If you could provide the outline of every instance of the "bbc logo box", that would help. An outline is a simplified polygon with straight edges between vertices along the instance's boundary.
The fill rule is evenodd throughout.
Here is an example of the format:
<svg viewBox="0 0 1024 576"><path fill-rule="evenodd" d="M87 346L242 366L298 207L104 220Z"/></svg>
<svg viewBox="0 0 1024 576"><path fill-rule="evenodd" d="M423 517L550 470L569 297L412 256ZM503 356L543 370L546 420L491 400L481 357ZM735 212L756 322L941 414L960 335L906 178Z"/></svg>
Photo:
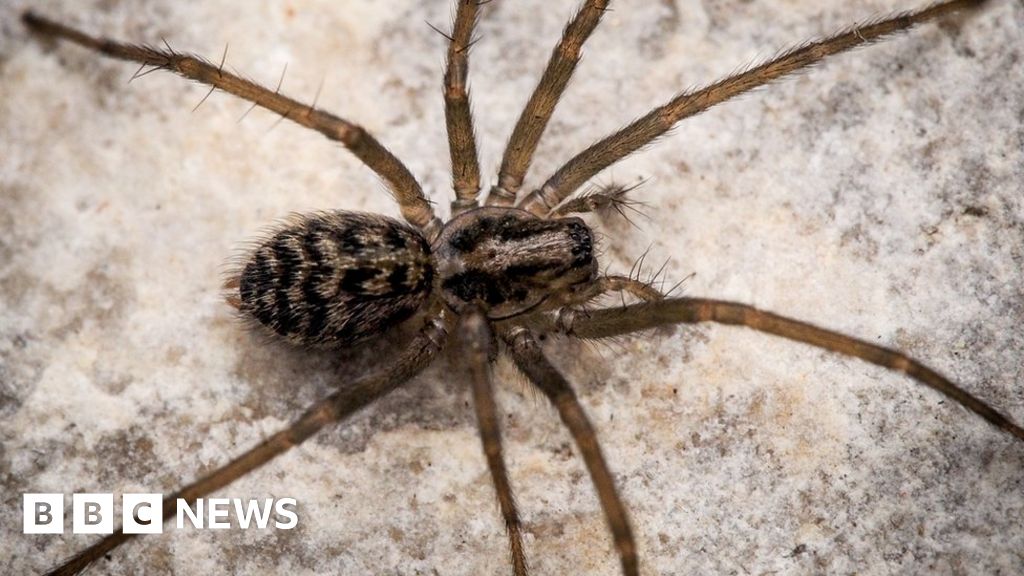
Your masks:
<svg viewBox="0 0 1024 576"><path fill-rule="evenodd" d="M22 496L24 500L23 511L23 533L28 534L61 534L64 530L64 518L63 514L64 494L31 494L27 493Z"/></svg>
<svg viewBox="0 0 1024 576"><path fill-rule="evenodd" d="M114 494L96 493L72 494L72 534L112 534L114 527ZM62 534L65 528L64 515L64 494L26 493L23 497L23 533L28 534ZM162 494L123 494L121 525L125 534L148 534L161 533L163 520Z"/></svg>

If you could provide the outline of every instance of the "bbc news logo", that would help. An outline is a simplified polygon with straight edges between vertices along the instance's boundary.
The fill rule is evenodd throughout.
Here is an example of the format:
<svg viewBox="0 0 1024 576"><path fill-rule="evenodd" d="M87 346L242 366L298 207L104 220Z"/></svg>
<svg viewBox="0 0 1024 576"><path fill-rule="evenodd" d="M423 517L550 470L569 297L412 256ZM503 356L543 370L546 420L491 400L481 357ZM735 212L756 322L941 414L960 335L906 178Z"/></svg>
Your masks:
<svg viewBox="0 0 1024 576"><path fill-rule="evenodd" d="M176 500L176 527L182 529L187 524L199 529L227 529L232 527L231 518L242 529L256 528L265 529L272 525L275 529L290 530L297 526L296 500L291 498L252 500L220 498L196 499L194 506L183 499ZM72 534L113 534L115 513L113 494L101 493L72 494ZM28 534L62 534L65 528L64 509L64 494L25 493L23 497L23 533ZM120 523L125 534L154 534L163 532L163 496L159 494L122 494Z"/></svg>

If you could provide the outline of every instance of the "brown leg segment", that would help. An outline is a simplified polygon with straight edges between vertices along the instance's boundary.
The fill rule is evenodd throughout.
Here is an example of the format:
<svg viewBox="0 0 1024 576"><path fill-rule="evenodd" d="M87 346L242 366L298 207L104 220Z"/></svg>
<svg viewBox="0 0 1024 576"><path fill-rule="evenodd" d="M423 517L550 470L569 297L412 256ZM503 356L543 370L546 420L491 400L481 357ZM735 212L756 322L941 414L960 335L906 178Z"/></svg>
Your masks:
<svg viewBox="0 0 1024 576"><path fill-rule="evenodd" d="M539 83L519 118L507 145L500 168L498 184L492 188L487 200L487 205L511 206L515 200L540 139L560 98L580 59L580 48L597 26L611 0L587 0L567 26L559 43L554 49Z"/></svg>
<svg viewBox="0 0 1024 576"><path fill-rule="evenodd" d="M508 536L514 576L527 576L528 570L522 540L522 528L514 496L503 457L499 418L493 390L490 360L493 350L493 335L484 313L479 310L473 310L462 317L456 332L457 344L450 349L455 358L455 366L466 365L472 389L477 419L486 458Z"/></svg>
<svg viewBox="0 0 1024 576"><path fill-rule="evenodd" d="M930 368L900 352L809 324L739 303L709 299L679 298L638 304L612 309L599 310L556 319L538 315L525 319L531 330L547 332L564 332L585 339L596 339L626 334L669 324L710 322L745 327L811 345L822 349L857 358L894 371L903 373L921 383L940 392L997 427L1020 440L1024 440L1024 429L994 408Z"/></svg>
<svg viewBox="0 0 1024 576"><path fill-rule="evenodd" d="M615 292L625 293L643 301L651 301L663 299L664 295L648 283L627 276L601 276L588 285L586 289L574 295L572 304L581 305L591 301L603 295Z"/></svg>
<svg viewBox="0 0 1024 576"><path fill-rule="evenodd" d="M570 160L544 183L541 188L530 193L520 206L538 215L546 214L596 174L662 136L681 120L699 113L713 106L787 75L815 64L829 56L877 41L926 21L963 9L979 6L985 0L950 0L917 11L900 13L892 17L855 27L821 40L806 43L786 51L781 56L698 90L685 92L618 131L594 144Z"/></svg>
<svg viewBox="0 0 1024 576"><path fill-rule="evenodd" d="M456 199L452 204L452 216L477 206L476 199L480 189L480 171L467 83L470 47L472 43L472 34L478 15L481 0L459 0L453 31L449 39L446 71L444 77L445 114L450 153L453 183Z"/></svg>
<svg viewBox="0 0 1024 576"><path fill-rule="evenodd" d="M596 434L573 390L562 374L547 360L536 341L529 331L521 328L512 328L502 334L514 362L536 387L546 395L558 411L563 422L569 430L584 461L594 485L613 537L615 547L619 555L624 576L638 576L638 558L634 539L625 507L617 492L612 475L598 443Z"/></svg>
<svg viewBox="0 0 1024 576"><path fill-rule="evenodd" d="M638 188L640 184L625 186L617 184L611 184L592 188L563 203L548 214L548 218L561 218L573 214L596 213L601 214L615 211L629 223L635 225L628 215L627 210L633 212L637 215L647 218L643 211L636 207L645 205L626 196Z"/></svg>
<svg viewBox="0 0 1024 576"><path fill-rule="evenodd" d="M424 369L434 358L447 338L447 327L442 317L429 322L401 356L385 370L369 375L351 383L344 383L338 391L317 402L287 428L271 436L237 458L200 479L174 492L163 500L163 515L165 522L175 517L177 499L184 499L192 506L196 499L224 487L312 436L325 426L343 419L397 388ZM135 535L124 533L120 527L115 531L47 573L51 576L68 576L80 573L93 563Z"/></svg>
<svg viewBox="0 0 1024 576"><path fill-rule="evenodd" d="M386 182L399 205L403 217L410 223L424 231L431 240L437 235L441 226L419 184L404 164L363 128L325 111L304 104L231 73L197 56L148 46L128 44L89 35L78 30L27 11L21 19L33 31L67 40L111 57L171 71L184 77L229 93L267 109L303 126L318 131L330 139L340 142L351 152Z"/></svg>

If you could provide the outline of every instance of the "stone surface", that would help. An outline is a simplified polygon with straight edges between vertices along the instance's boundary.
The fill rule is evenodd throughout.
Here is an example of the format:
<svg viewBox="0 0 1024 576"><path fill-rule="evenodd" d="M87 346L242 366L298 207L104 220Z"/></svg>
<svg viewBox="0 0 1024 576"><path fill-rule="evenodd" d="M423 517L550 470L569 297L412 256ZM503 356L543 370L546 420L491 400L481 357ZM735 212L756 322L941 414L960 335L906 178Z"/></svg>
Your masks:
<svg viewBox="0 0 1024 576"><path fill-rule="evenodd" d="M193 112L206 90L160 72L126 84L136 67L27 36L16 17L29 1L0 5L0 480L0 573L37 573L95 537L21 535L22 492L168 492L278 429L333 386L372 366L381 354L303 354L244 331L218 295L224 260L265 226L293 211L338 208L398 214L376 177L337 145L259 110L237 122L248 106L218 92ZM903 349L1024 421L1024 152L1024 5L994 0L983 10L847 55L690 120L656 145L599 175L598 182L647 180L635 195L646 204L647 219L589 218L603 233L603 266L623 273L646 250L650 268L668 259L665 274L688 294L739 300ZM1012 574L1024 571L1024 447L950 402L896 374L746 330L705 326L594 344L550 340L546 349L579 388L632 514L645 574ZM221 492L226 497L295 497L301 520L295 531L177 530L139 540L110 555L96 574L507 574L506 544L475 429L468 389L440 364L395 394ZM444 40L423 22L446 26L450 2L278 2L242 9L238 2L31 2L41 11L113 37L190 49L217 60L229 42L228 65L272 87L288 64L283 91L310 101L323 80L320 105L366 126L410 165L445 214L450 194L440 86ZM596 34L540 149L529 183L536 184L577 150L681 90L716 78L798 41L907 6L895 1L805 2L617 2ZM589 480L554 412L501 360L496 370L512 477L526 523L527 551L536 574L619 574ZM575 1L495 1L485 8L470 78L485 177L493 178L506 137Z"/></svg>

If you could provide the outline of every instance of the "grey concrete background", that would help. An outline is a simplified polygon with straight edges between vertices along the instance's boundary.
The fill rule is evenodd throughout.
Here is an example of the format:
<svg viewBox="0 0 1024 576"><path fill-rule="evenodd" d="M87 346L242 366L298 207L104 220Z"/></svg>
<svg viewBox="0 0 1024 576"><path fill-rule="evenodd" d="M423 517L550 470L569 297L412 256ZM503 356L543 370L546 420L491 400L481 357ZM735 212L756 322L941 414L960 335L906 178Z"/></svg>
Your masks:
<svg viewBox="0 0 1024 576"><path fill-rule="evenodd" d="M273 432L336 384L372 366L365 354L302 354L243 331L218 295L222 263L242 242L288 212L335 207L398 214L374 176L337 145L257 110L238 123L247 105L217 93L193 113L205 90L163 73L125 84L136 67L28 37L16 17L27 6L119 39L170 43L217 59L229 42L228 65L273 86L286 63L285 92L309 100L323 79L321 106L364 124L405 160L446 213L450 193L440 87L444 42L423 21L446 27L449 1L331 2L7 2L0 12L0 573L36 573L94 540L87 536L23 536L20 525L22 492L169 491ZM994 0L984 9L848 55L684 123L667 139L600 175L598 182L648 180L636 196L650 206L636 229L617 219L590 218L603 231L603 265L621 273L646 250L672 281L689 276L684 292L743 301L906 350L1024 421L1024 278L1024 5L1014 0ZM702 326L597 345L551 341L547 350L579 388L632 513L645 574L1012 574L1024 572L1024 447L944 399L894 374L748 331ZM464 384L449 379L442 363L391 397L223 491L230 497L296 497L301 526L290 532L170 530L119 549L95 574L310 574L467 575L507 573L506 546ZM790 44L907 6L906 2L618 1L595 36L541 147L530 182L537 183L577 150L686 87L700 85ZM618 574L618 568L591 485L554 413L501 361L496 368L512 475L526 523L527 549L535 574ZM492 178L511 127L576 1L500 0L486 7L470 72L485 175Z"/></svg>

